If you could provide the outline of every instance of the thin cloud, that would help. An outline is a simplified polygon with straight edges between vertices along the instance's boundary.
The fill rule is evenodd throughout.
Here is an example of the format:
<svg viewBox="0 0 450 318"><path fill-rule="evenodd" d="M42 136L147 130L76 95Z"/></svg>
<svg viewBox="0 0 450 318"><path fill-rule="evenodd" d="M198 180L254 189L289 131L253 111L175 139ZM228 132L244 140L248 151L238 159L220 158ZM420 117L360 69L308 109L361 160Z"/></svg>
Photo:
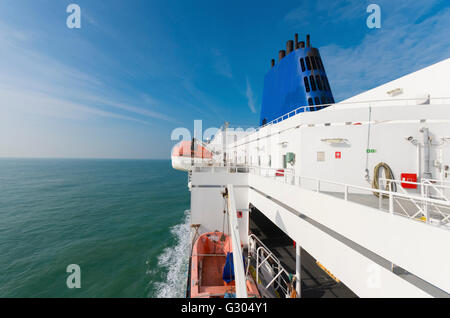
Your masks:
<svg viewBox="0 0 450 318"><path fill-rule="evenodd" d="M214 61L213 65L215 70L218 74L231 79L233 76L231 66L228 60L219 49L212 49L212 53Z"/></svg>
<svg viewBox="0 0 450 318"><path fill-rule="evenodd" d="M72 112L76 110L88 114L148 124L148 122L132 116L136 115L172 122L179 122L166 114L150 109L151 105L157 103L157 100L147 95L143 95L141 99L121 95L116 93L110 88L106 86L102 80L91 74L86 73L69 65L57 61L42 54L33 47L32 39L23 32L1 25L0 32L0 38L3 42L4 50L0 51L0 67L3 71L0 75L0 87L6 87L16 95L9 95L9 100L4 93L0 98L0 105L5 108L15 104L21 105L23 111L26 105L31 113L35 113L35 108L42 107L46 111L40 111L41 115L45 114L52 116L51 111L55 111L55 116L61 116L59 109L54 107L41 106L40 101L48 100L52 106L58 104ZM22 102L26 96L36 96L36 100L28 99L26 103ZM119 97L113 100L103 96L111 96L111 92ZM128 112L131 116L120 113L115 113L114 109ZM110 111L104 111L105 106L112 109ZM98 109L98 106L103 106L103 109ZM24 95L22 99L20 95Z"/></svg>
<svg viewBox="0 0 450 318"><path fill-rule="evenodd" d="M323 20L329 22L338 22L357 18L365 14L365 8L369 3L359 0L345 0L343 1L309 1L303 2L301 6L287 13L283 18L284 22L288 23L297 27L310 25L311 21Z"/></svg>
<svg viewBox="0 0 450 318"><path fill-rule="evenodd" d="M368 33L359 45L349 48L345 48L334 44L321 48L322 56L336 100L341 100L377 86L416 70L430 65L449 57L450 51L450 8L444 10L434 15L424 19L419 23L414 23L420 16L426 13L428 9L420 8L416 4L408 10L410 20L402 18L406 12L392 10L389 19L384 20L381 29Z"/></svg>
<svg viewBox="0 0 450 318"><path fill-rule="evenodd" d="M206 93L201 90L194 84L192 80L188 79L183 79L182 85L185 90L196 102L200 104L199 106L203 106L210 110L212 115L218 116L216 117L222 119L220 120L225 121L225 118L223 116L223 112L216 106L217 102Z"/></svg>
<svg viewBox="0 0 450 318"><path fill-rule="evenodd" d="M24 114L33 114L42 116L59 118L81 120L89 118L90 116L111 118L121 120L131 121L149 125L149 123L145 121L131 117L95 108L85 104L76 103L70 100L57 98L49 95L26 90L2 86L4 87L0 87L0 96L3 96L0 100L0 110L7 112L20 112Z"/></svg>
<svg viewBox="0 0 450 318"><path fill-rule="evenodd" d="M105 106L123 110L136 114L142 115L150 118L159 119L166 121L176 123L180 123L176 119L159 112L154 111L146 108L136 106L132 103L120 102L116 101L106 98L98 96L86 95L80 98L91 104L101 104ZM145 98L145 103L147 103L151 100L152 104L158 102L154 99L150 99L150 97Z"/></svg>
<svg viewBox="0 0 450 318"><path fill-rule="evenodd" d="M249 81L247 77L246 82L246 97L248 102L248 106L252 113L257 113L255 105L255 101L254 94Z"/></svg>

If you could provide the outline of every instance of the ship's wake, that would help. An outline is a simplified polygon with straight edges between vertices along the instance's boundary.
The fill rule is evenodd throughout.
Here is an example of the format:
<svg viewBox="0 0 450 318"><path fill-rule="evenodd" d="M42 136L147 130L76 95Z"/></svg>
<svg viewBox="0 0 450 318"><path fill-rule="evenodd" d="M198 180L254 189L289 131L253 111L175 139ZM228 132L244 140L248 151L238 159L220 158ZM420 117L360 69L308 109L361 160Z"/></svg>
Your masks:
<svg viewBox="0 0 450 318"><path fill-rule="evenodd" d="M158 258L158 265L159 267L167 270L167 275L165 281L163 282L156 283L156 297L161 298L180 298L185 297L186 286L188 271L189 254L190 244L190 211L186 209L183 223L176 225L171 228L171 234L175 239L175 246L167 247Z"/></svg>

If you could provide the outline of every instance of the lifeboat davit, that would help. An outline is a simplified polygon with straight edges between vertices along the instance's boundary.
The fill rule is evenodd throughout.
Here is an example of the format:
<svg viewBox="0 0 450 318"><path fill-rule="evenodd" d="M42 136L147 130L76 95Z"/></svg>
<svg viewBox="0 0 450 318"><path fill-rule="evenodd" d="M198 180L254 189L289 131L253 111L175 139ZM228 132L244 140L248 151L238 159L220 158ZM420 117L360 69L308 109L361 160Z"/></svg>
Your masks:
<svg viewBox="0 0 450 318"><path fill-rule="evenodd" d="M234 271L232 263L232 251L231 238L227 235L221 232L210 232L201 235L196 241L193 247L192 252L190 272L190 283L188 295L192 298L231 298L235 293ZM251 278L246 281L248 297L253 298L260 297L257 287Z"/></svg>
<svg viewBox="0 0 450 318"><path fill-rule="evenodd" d="M174 146L171 158L172 162L172 166L174 169L186 171L190 170L193 165L205 165L212 164L213 157L212 152L203 145L199 140L193 139L193 141L183 141Z"/></svg>

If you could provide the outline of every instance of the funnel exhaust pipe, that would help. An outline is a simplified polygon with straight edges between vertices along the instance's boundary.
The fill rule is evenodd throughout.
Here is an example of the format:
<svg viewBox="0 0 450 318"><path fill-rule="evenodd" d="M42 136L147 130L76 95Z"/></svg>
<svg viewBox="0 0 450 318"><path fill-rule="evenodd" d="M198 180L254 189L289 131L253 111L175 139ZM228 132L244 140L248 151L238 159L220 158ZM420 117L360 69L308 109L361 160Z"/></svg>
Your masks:
<svg viewBox="0 0 450 318"><path fill-rule="evenodd" d="M279 53L279 61L281 61L286 55L286 51L284 50L280 50Z"/></svg>
<svg viewBox="0 0 450 318"><path fill-rule="evenodd" d="M294 44L293 40L289 40L288 42L287 40L286 47L286 54L289 55L293 50Z"/></svg>

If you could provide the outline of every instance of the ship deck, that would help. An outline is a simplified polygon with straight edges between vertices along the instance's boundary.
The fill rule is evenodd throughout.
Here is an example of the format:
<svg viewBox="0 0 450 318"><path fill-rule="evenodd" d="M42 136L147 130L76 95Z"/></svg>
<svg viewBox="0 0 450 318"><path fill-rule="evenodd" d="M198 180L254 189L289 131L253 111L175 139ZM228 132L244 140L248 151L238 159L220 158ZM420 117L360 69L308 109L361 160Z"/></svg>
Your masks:
<svg viewBox="0 0 450 318"><path fill-rule="evenodd" d="M417 221L427 221L418 210L423 209L423 204L417 200L396 198L393 202L393 210L395 214L399 214ZM366 206L383 211L389 212L389 202L388 198L382 198L381 200L373 194L348 193L348 201ZM447 207L434 205L430 205L427 207L431 223L448 227L448 224L441 221L445 221L445 217L449 212ZM343 198L345 194L336 192L327 192L323 191L322 193L330 195L339 198Z"/></svg>

